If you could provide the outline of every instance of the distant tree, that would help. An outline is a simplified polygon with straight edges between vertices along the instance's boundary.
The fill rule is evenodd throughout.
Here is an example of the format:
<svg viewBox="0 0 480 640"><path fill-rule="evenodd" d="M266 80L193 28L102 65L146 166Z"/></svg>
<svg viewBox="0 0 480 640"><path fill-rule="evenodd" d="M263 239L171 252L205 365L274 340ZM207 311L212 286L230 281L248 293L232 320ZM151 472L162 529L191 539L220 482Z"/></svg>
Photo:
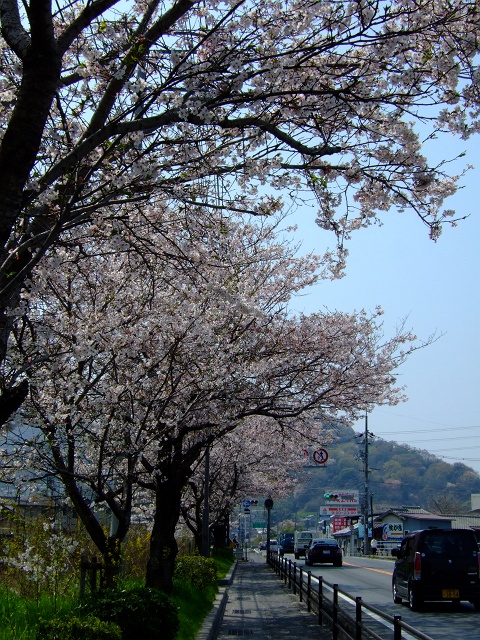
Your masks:
<svg viewBox="0 0 480 640"><path fill-rule="evenodd" d="M452 492L447 490L447 491L431 496L428 505L432 512L440 514L462 514L467 510L465 500L463 502L453 495Z"/></svg>
<svg viewBox="0 0 480 640"><path fill-rule="evenodd" d="M275 499L287 496L302 477L303 454L299 445L299 436L295 431L283 429L271 422L258 417L245 426L241 425L213 444L210 450L209 467L209 480L210 498L209 502L210 526L224 521L244 497L269 496ZM205 475L205 466L203 458L189 481L182 498L182 517L193 534L200 550L203 532L203 522Z"/></svg>
<svg viewBox="0 0 480 640"><path fill-rule="evenodd" d="M386 509L404 504L416 504L428 509L446 509L448 504L456 510L469 511L471 493L480 493L480 475L462 463L448 464L426 451L415 449L409 446L376 438L369 451L370 487L375 511ZM358 488L361 492L363 488L363 469L361 460L356 455L359 447L351 445L355 432L349 427L339 429L339 439L328 446L330 456L329 462L322 471L321 486L328 488ZM301 481L294 494L277 508L282 508L286 504L286 513L311 507L311 495L318 485L318 479L307 479ZM358 479L355 485L351 484L355 473ZM432 502L432 498L440 500L436 507ZM293 509L293 501L297 503Z"/></svg>
<svg viewBox="0 0 480 640"><path fill-rule="evenodd" d="M26 311L22 293L27 292L45 255L54 245L65 246L73 229L82 227L84 235L110 235L120 248L133 227L146 225L145 212L155 206L156 217L147 224L160 223L163 213L195 204L221 211L268 215L281 206L281 193L290 204L316 201L318 224L337 237L338 253L331 266L335 276L341 272L347 254L343 243L354 230L375 224L379 215L391 208L413 211L427 226L433 239L440 235L443 221L455 222L454 212L443 209L443 200L455 191L457 178L448 175L445 162L432 166L423 154L422 143L446 132L465 138L479 130L478 7L476 0L319 2L308 0L223 0L152 0L148 3L120 0L67 1L50 2L3 0L0 4L1 123L0 165L0 423L4 423L26 398L34 360L14 368L6 360L14 319ZM141 255L156 248L146 238L134 245Z"/></svg>

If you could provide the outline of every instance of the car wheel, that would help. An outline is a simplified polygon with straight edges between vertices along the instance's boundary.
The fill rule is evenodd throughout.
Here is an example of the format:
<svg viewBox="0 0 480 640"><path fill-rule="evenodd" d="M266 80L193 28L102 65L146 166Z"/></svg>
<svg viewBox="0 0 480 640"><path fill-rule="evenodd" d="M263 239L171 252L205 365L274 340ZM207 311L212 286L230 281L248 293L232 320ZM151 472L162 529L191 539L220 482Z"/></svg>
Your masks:
<svg viewBox="0 0 480 640"><path fill-rule="evenodd" d="M408 594L409 606L412 611L418 611L422 608L423 602L422 600L417 593L415 589L410 588Z"/></svg>
<svg viewBox="0 0 480 640"><path fill-rule="evenodd" d="M480 611L480 600L476 600L472 602L473 606L475 611Z"/></svg>
<svg viewBox="0 0 480 640"><path fill-rule="evenodd" d="M398 594L397 587L395 582L392 582L392 588L393 602L396 604L402 604L403 600Z"/></svg>

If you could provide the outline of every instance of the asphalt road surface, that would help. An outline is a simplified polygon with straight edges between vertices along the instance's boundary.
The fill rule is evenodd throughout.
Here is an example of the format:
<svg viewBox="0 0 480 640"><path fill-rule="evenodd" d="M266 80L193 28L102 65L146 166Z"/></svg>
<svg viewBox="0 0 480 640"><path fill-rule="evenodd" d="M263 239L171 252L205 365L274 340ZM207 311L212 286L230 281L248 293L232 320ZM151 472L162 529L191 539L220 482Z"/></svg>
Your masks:
<svg viewBox="0 0 480 640"><path fill-rule="evenodd" d="M360 595L363 601L377 607L390 616L400 615L405 622L436 640L480 640L480 612L475 612L471 603L463 602L456 607L451 603L427 603L421 612L411 612L407 604L397 605L392 602L391 581L393 562L389 560L346 556L342 567L338 568L328 564L304 568L311 571L313 576L322 576L324 580L330 584L338 584L340 588L355 597ZM386 631L385 638L392 638L391 633ZM296 565L303 566L303 560L298 560ZM404 632L402 636L408 640L409 635ZM368 626L367 618L363 619ZM375 630L379 629L375 623Z"/></svg>

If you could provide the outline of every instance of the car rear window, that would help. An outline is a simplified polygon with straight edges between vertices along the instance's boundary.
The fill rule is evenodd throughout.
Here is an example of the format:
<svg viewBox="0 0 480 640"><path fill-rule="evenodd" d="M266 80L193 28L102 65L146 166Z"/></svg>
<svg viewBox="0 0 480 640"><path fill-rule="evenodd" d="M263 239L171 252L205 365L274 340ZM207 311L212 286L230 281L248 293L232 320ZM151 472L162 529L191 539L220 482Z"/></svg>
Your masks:
<svg viewBox="0 0 480 640"><path fill-rule="evenodd" d="M452 530L451 532L432 532L426 533L419 545L419 551L426 555L447 555L452 558L459 558L478 554L478 545L474 536L469 534L468 532Z"/></svg>

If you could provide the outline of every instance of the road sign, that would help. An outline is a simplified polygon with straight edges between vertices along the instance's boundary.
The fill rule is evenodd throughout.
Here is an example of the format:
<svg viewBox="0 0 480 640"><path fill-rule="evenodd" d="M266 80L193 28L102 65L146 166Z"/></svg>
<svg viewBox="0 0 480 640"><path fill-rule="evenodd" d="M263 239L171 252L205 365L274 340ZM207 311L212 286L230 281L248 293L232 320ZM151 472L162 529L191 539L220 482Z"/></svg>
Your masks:
<svg viewBox="0 0 480 640"><path fill-rule="evenodd" d="M328 453L326 449L322 448L319 449L314 451L313 454L313 460L318 464L324 464L327 462L328 458Z"/></svg>
<svg viewBox="0 0 480 640"><path fill-rule="evenodd" d="M243 506L246 510L247 509L250 507L251 503L252 502L248 499L245 499L243 502Z"/></svg>

